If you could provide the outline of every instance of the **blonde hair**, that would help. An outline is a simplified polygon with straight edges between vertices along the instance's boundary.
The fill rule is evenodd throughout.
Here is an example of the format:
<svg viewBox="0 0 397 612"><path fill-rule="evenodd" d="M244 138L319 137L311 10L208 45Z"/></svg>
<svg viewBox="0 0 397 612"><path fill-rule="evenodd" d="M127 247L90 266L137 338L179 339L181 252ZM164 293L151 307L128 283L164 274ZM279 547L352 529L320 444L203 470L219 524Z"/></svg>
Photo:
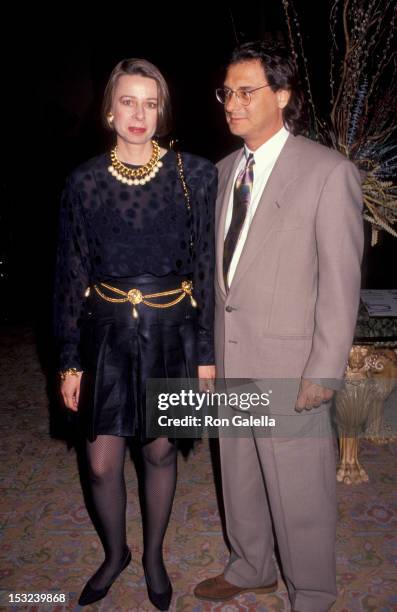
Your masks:
<svg viewBox="0 0 397 612"><path fill-rule="evenodd" d="M146 59L132 58L120 61L111 72L110 76L105 89L102 107L102 119L106 128L113 129L108 117L111 110L113 95L119 78L123 75L138 75L156 80L158 95L158 115L156 131L157 136L164 136L170 132L171 126L171 106L169 88L163 76L157 67Z"/></svg>

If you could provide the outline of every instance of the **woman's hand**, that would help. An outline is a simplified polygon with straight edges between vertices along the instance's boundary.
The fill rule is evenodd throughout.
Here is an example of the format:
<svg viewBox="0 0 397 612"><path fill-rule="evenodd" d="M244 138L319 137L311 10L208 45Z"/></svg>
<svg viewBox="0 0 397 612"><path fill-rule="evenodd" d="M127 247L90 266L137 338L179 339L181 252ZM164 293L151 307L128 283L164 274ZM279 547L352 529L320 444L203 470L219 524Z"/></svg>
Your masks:
<svg viewBox="0 0 397 612"><path fill-rule="evenodd" d="M78 408L79 397L82 372L77 372L75 375L71 374L67 374L64 380L61 381L60 390L65 406L72 411L77 412Z"/></svg>
<svg viewBox="0 0 397 612"><path fill-rule="evenodd" d="M214 381L216 373L215 365L202 365L198 367L199 387L200 391L214 391Z"/></svg>

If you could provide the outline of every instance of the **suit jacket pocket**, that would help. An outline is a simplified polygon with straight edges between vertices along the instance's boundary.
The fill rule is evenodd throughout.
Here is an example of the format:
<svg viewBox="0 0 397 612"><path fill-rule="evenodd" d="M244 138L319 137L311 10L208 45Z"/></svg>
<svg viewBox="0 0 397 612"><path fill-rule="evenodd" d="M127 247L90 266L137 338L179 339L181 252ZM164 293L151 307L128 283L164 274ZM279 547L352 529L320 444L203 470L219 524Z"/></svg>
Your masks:
<svg viewBox="0 0 397 612"><path fill-rule="evenodd" d="M305 334L292 332L290 333L272 333L265 331L264 331L262 335L264 338L279 339L284 339L288 340L289 339L304 340L308 339L312 337L312 333L303 333Z"/></svg>

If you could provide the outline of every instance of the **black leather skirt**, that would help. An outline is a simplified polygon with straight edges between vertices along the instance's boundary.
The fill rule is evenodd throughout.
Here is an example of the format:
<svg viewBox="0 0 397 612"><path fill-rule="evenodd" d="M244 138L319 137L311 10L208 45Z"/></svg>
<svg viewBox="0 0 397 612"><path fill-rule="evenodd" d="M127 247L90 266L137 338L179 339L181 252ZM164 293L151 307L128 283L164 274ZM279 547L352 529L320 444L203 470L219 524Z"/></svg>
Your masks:
<svg viewBox="0 0 397 612"><path fill-rule="evenodd" d="M148 439L146 432L146 379L197 378L196 338L197 334L197 312L187 295L176 305L166 308L154 308L141 303L136 306L139 316L133 318L131 302L113 303L105 301L91 288L91 294L87 301L87 311L81 334L81 353L84 372L82 379L78 415L79 426L91 442L99 435L133 436L143 442ZM178 288L184 278L173 275L159 278L146 273L139 276L117 279L107 279L103 281L124 291L137 287L144 295ZM150 300L159 303L170 302L176 296L170 296ZM118 298L114 293L104 290L105 295Z"/></svg>

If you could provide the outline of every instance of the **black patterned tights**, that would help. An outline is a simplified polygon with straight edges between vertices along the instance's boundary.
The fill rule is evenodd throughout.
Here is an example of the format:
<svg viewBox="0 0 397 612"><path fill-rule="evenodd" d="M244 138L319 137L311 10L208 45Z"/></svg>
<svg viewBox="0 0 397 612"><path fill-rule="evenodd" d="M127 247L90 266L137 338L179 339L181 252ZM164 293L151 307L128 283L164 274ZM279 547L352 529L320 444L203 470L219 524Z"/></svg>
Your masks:
<svg viewBox="0 0 397 612"><path fill-rule="evenodd" d="M126 554L126 492L124 476L124 465L126 438L108 435L99 435L94 442L87 442L87 453L90 487L94 511L93 519L105 552L105 560L89 581L92 589L100 589L110 582L119 568ZM153 590L159 593L165 591L168 585L168 578L163 562L162 549L163 541L170 515L175 492L177 456L176 447L165 438L159 438L142 446L143 474L143 512L144 562L148 579Z"/></svg>

